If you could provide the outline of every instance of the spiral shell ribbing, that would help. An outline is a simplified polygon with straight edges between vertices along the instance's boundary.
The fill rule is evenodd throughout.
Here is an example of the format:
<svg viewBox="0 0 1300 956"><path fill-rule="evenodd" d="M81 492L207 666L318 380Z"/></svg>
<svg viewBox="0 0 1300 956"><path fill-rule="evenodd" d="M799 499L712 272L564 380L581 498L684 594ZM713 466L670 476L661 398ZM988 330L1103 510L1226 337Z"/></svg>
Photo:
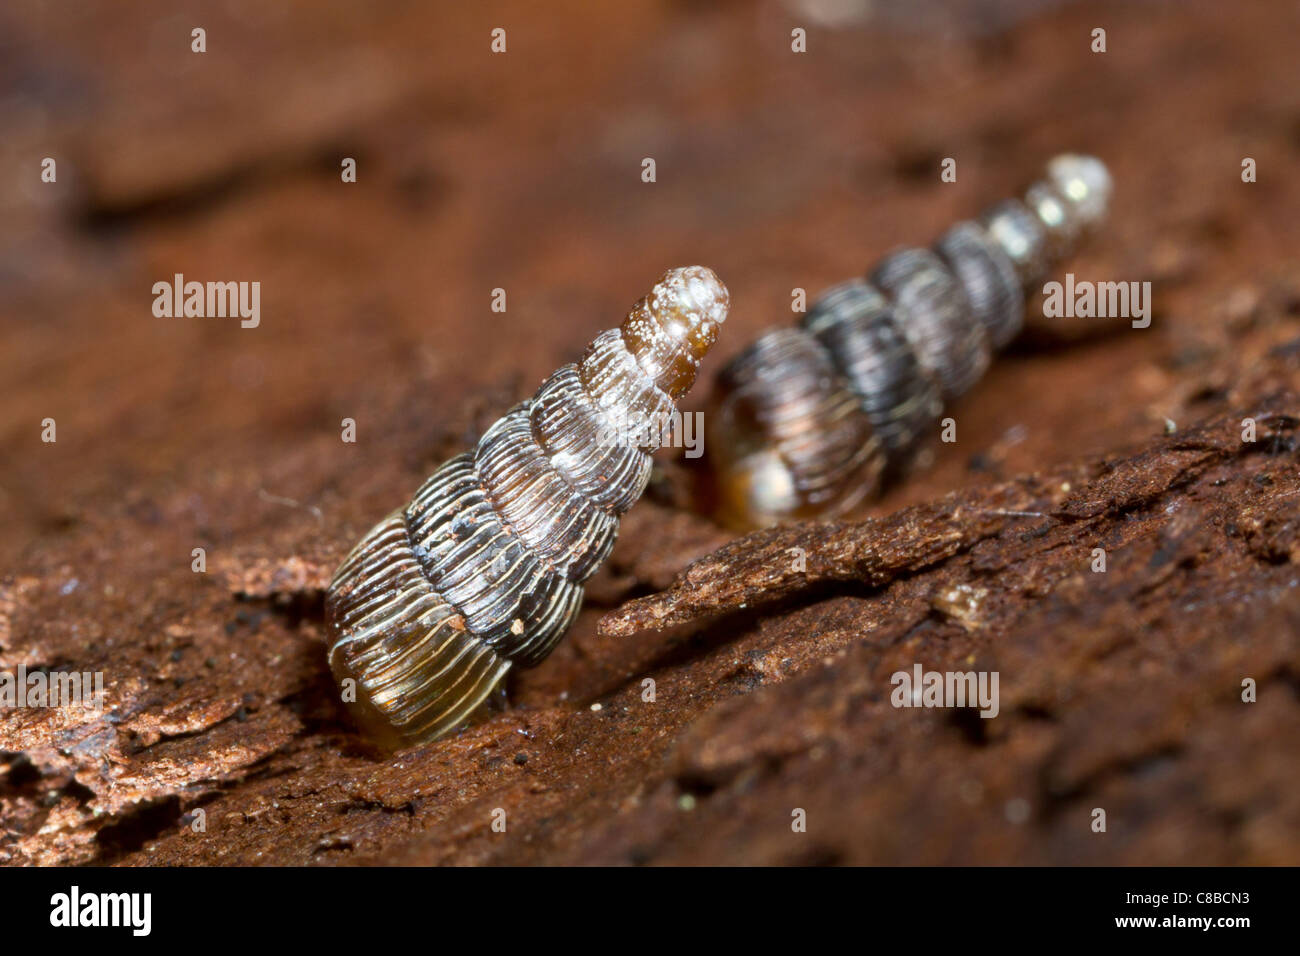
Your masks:
<svg viewBox="0 0 1300 956"><path fill-rule="evenodd" d="M595 338L579 363L566 365L546 379L531 399L515 407L488 429L472 451L450 459L429 477L407 505L386 517L353 549L336 573L326 598L330 666L344 690L355 717L372 735L390 747L432 740L457 727L483 702L513 665L532 666L547 656L576 616L583 597L582 584L608 555L617 533L618 517L638 499L650 475L652 443L640 444L624 426L630 418L665 426L679 398L692 386L702 357L712 344L729 306L728 291L708 268L690 267L671 270L632 308L622 325Z"/></svg>
<svg viewBox="0 0 1300 956"><path fill-rule="evenodd" d="M902 471L914 452L918 437L938 419L944 402L965 393L984 375L994 351L1008 344L1023 327L1026 290L1042 281L1050 265L1067 255L1104 218L1111 190L1110 176L1100 159L1065 154L1050 161L1044 177L1029 187L1023 198L1001 201L976 220L957 223L929 249L901 249L889 254L872 270L868 281L854 280L826 290L796 327L769 332L722 370L708 416L711 477L720 517L732 526L749 527L847 512L877 491L882 478Z"/></svg>

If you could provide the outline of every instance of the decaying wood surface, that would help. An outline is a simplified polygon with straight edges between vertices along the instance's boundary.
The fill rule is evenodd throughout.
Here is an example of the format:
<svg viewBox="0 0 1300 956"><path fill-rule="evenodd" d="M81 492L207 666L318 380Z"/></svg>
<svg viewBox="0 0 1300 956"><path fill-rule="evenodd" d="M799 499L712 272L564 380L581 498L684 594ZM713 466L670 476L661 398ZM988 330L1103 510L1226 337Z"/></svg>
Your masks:
<svg viewBox="0 0 1300 956"><path fill-rule="evenodd" d="M103 672L106 710L16 708L0 714L0 860L11 864L686 863L1300 863L1300 271L1300 108L1294 3L1056 5L979 32L962 4L945 29L895 13L839 29L811 28L808 55L789 53L791 4L503 4L483 12L415 3L377 10L312 0L275 15L253 2L203 10L122 2L57 21L37 5L5 6L3 190L33 179L32 157L58 156L59 182L0 194L0 381L0 667ZM343 553L367 528L628 305L665 266L703 261L728 282L735 304L711 369L788 313L791 288L815 290L854 274L898 243L920 243L1027 180L1048 156L1072 148L1102 155L1118 183L1113 223L1070 267L1080 279L1152 281L1157 309L1149 330L1118 321L1044 320L954 409L959 439L858 520L733 536L684 506L689 468L667 456L653 495L634 510L574 632L540 668L513 676L508 702L452 739L393 755L375 754L345 721L323 657L322 592ZM178 272L199 280L260 280L263 318L256 330L222 319L154 319L149 287ZM891 674L923 668L999 673L999 714L893 707ZM202 14L210 52L189 53L189 28ZM489 29L506 26L510 52L491 58ZM938 160L958 157L958 183L939 184ZM339 183L340 157L358 158L358 183ZM1087 49L1096 23L1108 27L1109 53ZM657 158L658 182L640 182L642 157ZM508 289L508 312L490 313L492 289ZM1240 182L1244 156L1258 161L1259 182ZM357 421L357 444L339 441L342 418ZM58 421L57 443L39 441L45 417Z"/></svg>

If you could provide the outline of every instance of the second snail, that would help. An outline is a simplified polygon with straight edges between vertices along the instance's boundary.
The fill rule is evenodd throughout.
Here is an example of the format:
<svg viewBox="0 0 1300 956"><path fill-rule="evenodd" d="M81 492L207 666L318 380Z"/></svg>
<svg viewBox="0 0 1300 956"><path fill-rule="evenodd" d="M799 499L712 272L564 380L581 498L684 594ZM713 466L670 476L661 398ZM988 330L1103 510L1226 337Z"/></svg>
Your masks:
<svg viewBox="0 0 1300 956"><path fill-rule="evenodd" d="M928 249L910 248L891 252L872 269L868 280L851 280L825 291L796 327L778 329L763 336L722 369L707 414L709 496L720 521L740 529L851 512L875 495L886 480L904 471L926 432L938 421L944 403L964 393L983 376L993 353L1014 339L1024 323L1026 295L1105 218L1112 187L1108 170L1097 157L1068 154L1055 157L1022 197L997 203L975 220L956 223Z"/></svg>

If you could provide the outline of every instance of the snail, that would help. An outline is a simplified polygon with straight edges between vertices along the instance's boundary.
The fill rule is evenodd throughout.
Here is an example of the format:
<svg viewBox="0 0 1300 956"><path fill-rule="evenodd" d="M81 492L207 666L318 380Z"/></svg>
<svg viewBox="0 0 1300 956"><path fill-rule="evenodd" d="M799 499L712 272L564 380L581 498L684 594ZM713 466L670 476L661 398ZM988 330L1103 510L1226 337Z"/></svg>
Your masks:
<svg viewBox="0 0 1300 956"><path fill-rule="evenodd" d="M1029 187L1022 199L1003 200L977 219L952 226L930 249L899 249L884 257L865 280L852 280L827 289L796 326L767 333L723 368L706 413L709 495L721 522L741 529L850 512L874 495L885 481L900 474L914 457L920 435L937 421L944 402L963 394L983 376L993 352L1007 345L1023 327L1026 294L1104 218L1112 187L1106 166L1094 157L1066 154L1050 160L1044 177Z"/></svg>
<svg viewBox="0 0 1300 956"><path fill-rule="evenodd" d="M621 515L636 502L648 482L656 439L653 428L625 429L627 420L667 425L727 315L730 294L710 269L696 266L669 270L618 327L596 336L579 362L567 364L547 378L530 399L514 407L485 432L474 449L444 462L421 486L411 501L378 523L346 557L334 575L325 603L330 665L356 723L389 748L432 741L461 725L501 682L512 666L533 667L547 656L576 617L583 598L583 583L611 552Z"/></svg>

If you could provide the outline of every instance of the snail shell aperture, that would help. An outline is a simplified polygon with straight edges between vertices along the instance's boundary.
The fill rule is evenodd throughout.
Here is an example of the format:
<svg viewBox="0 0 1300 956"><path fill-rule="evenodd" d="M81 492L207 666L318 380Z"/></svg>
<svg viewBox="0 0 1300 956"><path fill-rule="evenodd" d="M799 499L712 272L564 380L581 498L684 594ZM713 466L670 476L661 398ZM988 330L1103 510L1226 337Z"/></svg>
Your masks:
<svg viewBox="0 0 1300 956"><path fill-rule="evenodd" d="M868 281L852 280L825 291L796 327L770 331L722 370L706 417L711 486L721 520L741 528L847 513L878 491L881 481L902 471L915 453L919 436L939 419L943 403L965 393L984 375L993 352L1009 344L1023 326L1026 292L1105 218L1112 183L1104 163L1090 156L1062 155L1051 160L1044 175L1023 196L996 204L977 220L957 223L929 249L901 249L887 255L872 271Z"/></svg>
<svg viewBox="0 0 1300 956"><path fill-rule="evenodd" d="M345 694L354 717L376 739L390 747L430 741L457 727L484 701L513 665L532 666L546 657L578 614L584 583L607 556L617 535L618 517L638 499L649 479L654 429L637 429L648 441L614 440L629 419L667 426L678 399L693 385L701 359L713 343L729 307L729 293L711 270L698 266L670 270L631 310L621 326L597 336L578 363L566 365L546 379L531 399L518 405L488 429L473 449L442 464L407 504L384 519L351 551L335 574L326 598L330 666L338 682L355 681L355 701Z"/></svg>

